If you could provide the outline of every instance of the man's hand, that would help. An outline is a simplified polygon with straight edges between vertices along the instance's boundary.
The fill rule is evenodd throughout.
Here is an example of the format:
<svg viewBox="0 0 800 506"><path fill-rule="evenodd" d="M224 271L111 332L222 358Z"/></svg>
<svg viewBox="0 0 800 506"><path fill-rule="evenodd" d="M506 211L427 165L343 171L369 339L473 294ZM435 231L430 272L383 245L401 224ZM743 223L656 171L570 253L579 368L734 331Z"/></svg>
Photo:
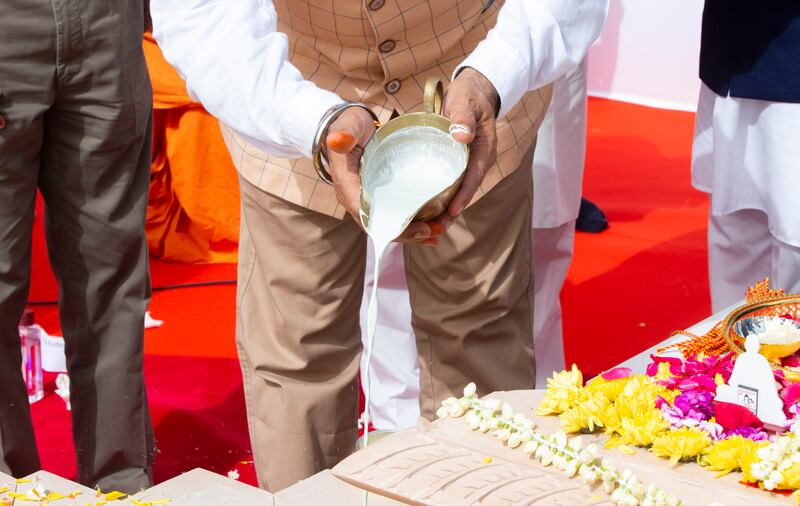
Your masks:
<svg viewBox="0 0 800 506"><path fill-rule="evenodd" d="M359 172L360 160L366 143L375 130L375 126L371 117L366 111L359 107L350 107L340 114L338 118L330 125L329 132L326 138L327 156L330 166L330 172L338 200L358 223L360 223L359 213L360 203L361 181Z"/></svg>
<svg viewBox="0 0 800 506"><path fill-rule="evenodd" d="M366 143L375 130L372 117L360 107L351 107L344 111L331 125L326 139L327 151L327 158L330 164L330 171L338 200L358 223L360 223L359 211L360 207L361 180L359 172L360 160ZM423 223L416 222L411 224L396 241L409 243L435 245L436 237L445 230L439 222Z"/></svg>
<svg viewBox="0 0 800 506"><path fill-rule="evenodd" d="M499 101L497 91L488 79L476 70L467 67L448 86L445 94L442 114L451 120L450 132L455 141L470 145L470 155L464 179L459 190L449 205L448 212L436 220L448 226L450 221L459 215L472 199L480 186L487 172L495 162L497 153L496 114Z"/></svg>

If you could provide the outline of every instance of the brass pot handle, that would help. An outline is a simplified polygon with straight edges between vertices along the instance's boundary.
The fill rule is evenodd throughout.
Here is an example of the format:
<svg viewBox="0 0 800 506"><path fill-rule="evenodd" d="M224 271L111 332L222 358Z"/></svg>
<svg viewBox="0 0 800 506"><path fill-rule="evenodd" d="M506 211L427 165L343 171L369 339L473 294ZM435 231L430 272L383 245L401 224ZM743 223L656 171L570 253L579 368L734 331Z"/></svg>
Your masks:
<svg viewBox="0 0 800 506"><path fill-rule="evenodd" d="M443 96L443 86L440 79L432 76L427 79L424 91L424 112L429 113L440 115L442 114Z"/></svg>

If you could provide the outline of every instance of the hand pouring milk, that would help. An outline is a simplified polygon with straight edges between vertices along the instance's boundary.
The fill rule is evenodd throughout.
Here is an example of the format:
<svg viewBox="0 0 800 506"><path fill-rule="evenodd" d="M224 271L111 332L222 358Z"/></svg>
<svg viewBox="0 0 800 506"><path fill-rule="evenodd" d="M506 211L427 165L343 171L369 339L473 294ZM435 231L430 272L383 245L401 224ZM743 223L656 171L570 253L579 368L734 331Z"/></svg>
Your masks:
<svg viewBox="0 0 800 506"><path fill-rule="evenodd" d="M420 208L428 201L453 184L463 171L465 159L453 159L449 150L435 149L435 145L454 142L446 132L430 127L418 127L413 135L417 142L402 142L409 133L402 130L395 133L385 139L387 146L391 146L381 158L379 167L380 175L371 186L371 206L367 231L373 245L375 255L374 280L368 307L366 360L367 368L365 386L364 447L368 444L369 407L370 401L370 366L377 321L377 308L376 299L381 258L388 244L400 235ZM425 137L430 136L438 141L419 146L420 128L425 130Z"/></svg>

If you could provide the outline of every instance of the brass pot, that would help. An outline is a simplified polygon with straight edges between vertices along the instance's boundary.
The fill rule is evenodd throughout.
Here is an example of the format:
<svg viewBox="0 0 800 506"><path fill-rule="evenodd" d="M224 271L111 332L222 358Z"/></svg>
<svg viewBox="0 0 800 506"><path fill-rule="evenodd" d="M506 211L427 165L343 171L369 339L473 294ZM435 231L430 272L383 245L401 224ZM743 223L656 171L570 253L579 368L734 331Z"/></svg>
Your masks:
<svg viewBox="0 0 800 506"><path fill-rule="evenodd" d="M459 189L465 173L469 154L468 146L452 139L449 132L451 123L449 119L441 115L443 98L443 86L439 79L432 77L427 80L424 92L424 112L407 113L391 120L379 128L366 144L361 160L360 173L362 184L360 203L360 217L361 225L364 230L368 230L372 193L375 187L381 180L386 158L392 156L412 157L427 151L435 151L458 164L457 176L451 185L421 206L404 227L413 221L429 221L443 213Z"/></svg>

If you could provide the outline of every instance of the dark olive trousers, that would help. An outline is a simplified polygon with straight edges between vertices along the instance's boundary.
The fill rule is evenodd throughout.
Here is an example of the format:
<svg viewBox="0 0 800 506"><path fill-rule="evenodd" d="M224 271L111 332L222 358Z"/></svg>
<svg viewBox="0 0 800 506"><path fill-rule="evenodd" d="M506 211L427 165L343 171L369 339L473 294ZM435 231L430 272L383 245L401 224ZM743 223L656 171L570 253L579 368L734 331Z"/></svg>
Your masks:
<svg viewBox="0 0 800 506"><path fill-rule="evenodd" d="M31 238L36 192L39 188L46 202L45 223L49 256L58 281L61 324L66 343L68 372L70 376L73 429L80 483L129 493L150 486L154 444L143 377L143 318L150 296L147 249L144 230L151 150L152 93L141 46L145 17L143 0L1 0L0 5L0 471L19 477L38 470L39 462L26 392L20 373L21 354L17 325L28 295L31 260Z"/></svg>

